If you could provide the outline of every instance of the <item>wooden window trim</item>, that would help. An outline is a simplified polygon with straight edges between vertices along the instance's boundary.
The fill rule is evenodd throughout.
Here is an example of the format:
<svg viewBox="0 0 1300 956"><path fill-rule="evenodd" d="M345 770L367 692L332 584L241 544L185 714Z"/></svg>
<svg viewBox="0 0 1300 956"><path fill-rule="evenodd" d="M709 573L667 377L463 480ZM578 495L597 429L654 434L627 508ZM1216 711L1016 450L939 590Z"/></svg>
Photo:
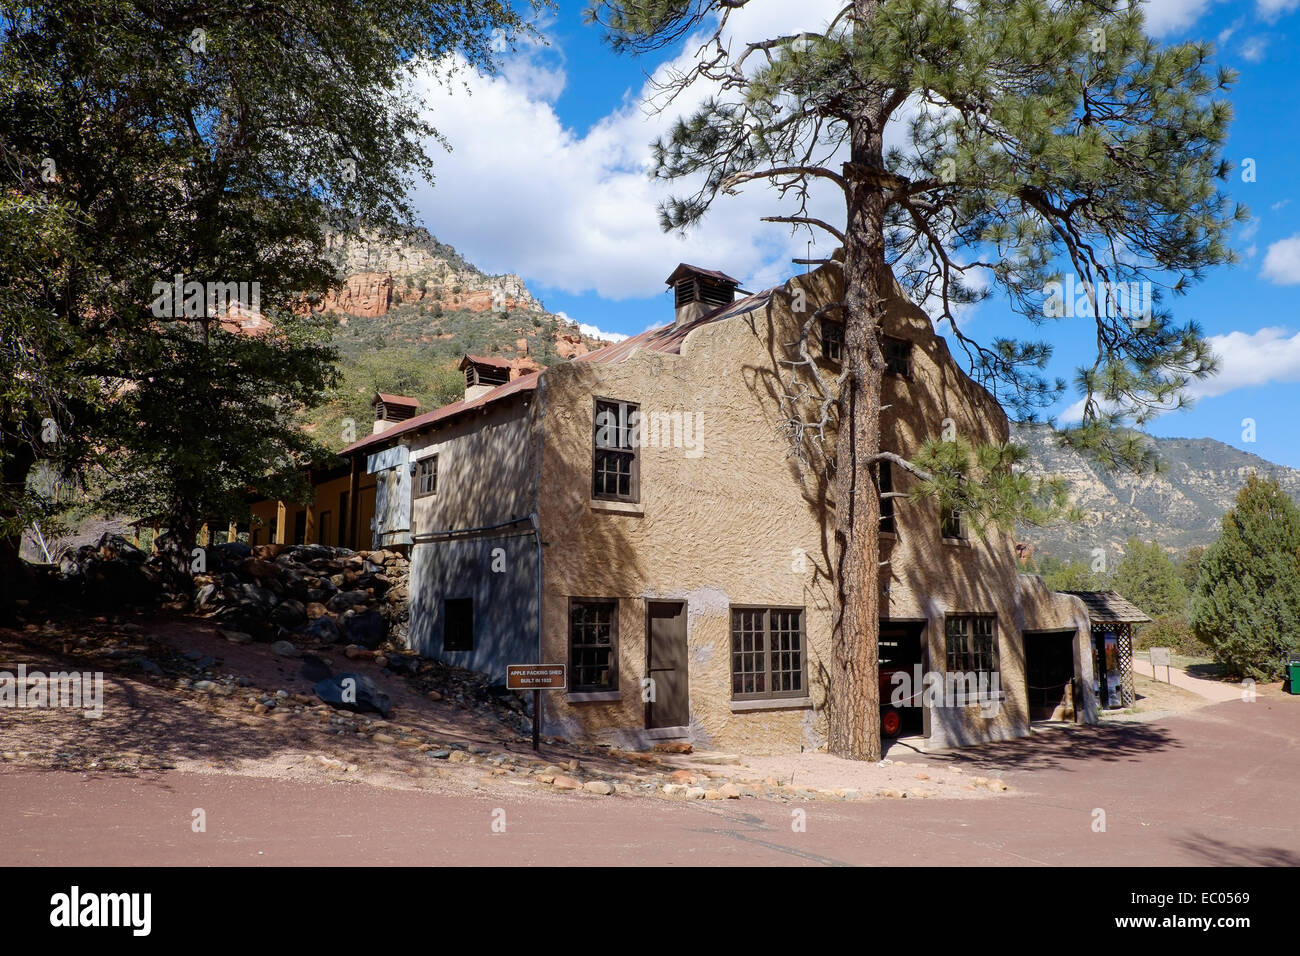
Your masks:
<svg viewBox="0 0 1300 956"><path fill-rule="evenodd" d="M627 406L629 419L634 412L639 425L640 417L640 403L600 396L593 396L591 444L592 448L591 461L592 468L590 489L593 500L616 501L631 503L640 503L640 453L641 447L637 439L639 429L635 426L631 426L633 443L630 450L602 448L597 445L597 436L601 427L598 421L601 404L609 404ZM601 452L609 452L619 454L630 454L629 492L626 496L597 489L598 464Z"/></svg>
<svg viewBox="0 0 1300 956"><path fill-rule="evenodd" d="M739 693L735 691L734 656L731 663L732 701L762 701L797 700L809 697L808 680L808 646L806 629L807 615L805 607L789 605L734 604L729 607L729 642L734 641L735 611L763 611L763 639L764 683L766 690L762 692ZM773 692L772 669L771 614L775 612L797 612L799 617L800 688ZM729 644L728 653L734 655L734 646Z"/></svg>
<svg viewBox="0 0 1300 956"><path fill-rule="evenodd" d="M566 647L571 686L569 693L589 693L619 691L619 623L620 603L618 598L602 597L569 597L568 602L568 610L566 626ZM574 657L573 624L573 613L576 605L608 605L611 610L610 639L609 684L578 683L578 671Z"/></svg>
<svg viewBox="0 0 1300 956"><path fill-rule="evenodd" d="M427 497L436 496L438 492L437 486L438 480L438 452L416 460L416 476L414 493L413 497L417 499ZM425 470L427 465L431 471L432 481L430 490L424 490L424 478L427 477Z"/></svg>

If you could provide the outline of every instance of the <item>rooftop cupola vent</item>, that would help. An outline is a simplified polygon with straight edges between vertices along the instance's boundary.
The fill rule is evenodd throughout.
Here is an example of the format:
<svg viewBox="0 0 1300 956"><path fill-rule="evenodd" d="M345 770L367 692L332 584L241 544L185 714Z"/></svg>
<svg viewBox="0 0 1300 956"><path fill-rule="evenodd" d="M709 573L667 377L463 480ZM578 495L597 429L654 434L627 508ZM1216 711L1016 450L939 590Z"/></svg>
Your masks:
<svg viewBox="0 0 1300 956"><path fill-rule="evenodd" d="M726 274L683 263L668 277L665 283L673 288L675 311L675 324L679 327L696 321L719 308L733 302L739 282Z"/></svg>

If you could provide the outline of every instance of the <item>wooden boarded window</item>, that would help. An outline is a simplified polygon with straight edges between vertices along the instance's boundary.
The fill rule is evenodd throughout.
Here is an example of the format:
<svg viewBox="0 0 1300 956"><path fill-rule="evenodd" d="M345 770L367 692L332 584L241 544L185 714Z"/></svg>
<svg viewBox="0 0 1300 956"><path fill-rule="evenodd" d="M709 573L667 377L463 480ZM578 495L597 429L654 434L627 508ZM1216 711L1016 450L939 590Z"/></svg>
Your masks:
<svg viewBox="0 0 1300 956"><path fill-rule="evenodd" d="M639 455L637 435L639 423L639 404L612 400L596 399L593 434L593 498L630 502L639 502Z"/></svg>
<svg viewBox="0 0 1300 956"><path fill-rule="evenodd" d="M952 615L946 617L945 629L946 637L946 668L948 673L970 673L974 672L993 673L998 671L997 651L995 635L995 617L991 615Z"/></svg>
<svg viewBox="0 0 1300 956"><path fill-rule="evenodd" d="M734 700L792 698L807 696L807 666L803 625L804 621L803 609L737 607L732 609L732 667Z"/></svg>
<svg viewBox="0 0 1300 956"><path fill-rule="evenodd" d="M454 651L473 651L473 600L469 598L457 598L443 600L443 648L445 652Z"/></svg>
<svg viewBox="0 0 1300 956"><path fill-rule="evenodd" d="M421 459L417 462L417 474L416 497L424 497L437 494L438 464L438 455L434 454Z"/></svg>
<svg viewBox="0 0 1300 956"><path fill-rule="evenodd" d="M616 690L618 686L617 665L617 599L571 599L569 647L573 691L601 691Z"/></svg>

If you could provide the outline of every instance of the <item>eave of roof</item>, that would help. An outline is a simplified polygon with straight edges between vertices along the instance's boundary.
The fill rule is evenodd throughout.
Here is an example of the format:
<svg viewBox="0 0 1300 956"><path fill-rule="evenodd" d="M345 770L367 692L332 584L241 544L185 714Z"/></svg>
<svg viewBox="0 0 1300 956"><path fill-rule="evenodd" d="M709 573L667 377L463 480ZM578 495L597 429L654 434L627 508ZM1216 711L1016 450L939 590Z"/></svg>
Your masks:
<svg viewBox="0 0 1300 956"><path fill-rule="evenodd" d="M383 393L376 393L376 400L391 405L395 405L414 408L419 406L419 401L414 398Z"/></svg>
<svg viewBox="0 0 1300 956"><path fill-rule="evenodd" d="M1065 591L1060 593L1070 594L1079 598L1085 603L1090 619L1120 623L1145 623L1153 621L1150 617L1114 590L1105 591Z"/></svg>
<svg viewBox="0 0 1300 956"><path fill-rule="evenodd" d="M416 431L468 411L479 408L508 397L535 389L540 373L534 372L499 386L469 401L460 400L414 417L385 431L365 437L345 447L337 454L346 455L379 445L397 436Z"/></svg>
<svg viewBox="0 0 1300 956"><path fill-rule="evenodd" d="M505 359L466 354L462 360L459 367L463 370L464 366L467 362L501 368L510 368L510 362Z"/></svg>

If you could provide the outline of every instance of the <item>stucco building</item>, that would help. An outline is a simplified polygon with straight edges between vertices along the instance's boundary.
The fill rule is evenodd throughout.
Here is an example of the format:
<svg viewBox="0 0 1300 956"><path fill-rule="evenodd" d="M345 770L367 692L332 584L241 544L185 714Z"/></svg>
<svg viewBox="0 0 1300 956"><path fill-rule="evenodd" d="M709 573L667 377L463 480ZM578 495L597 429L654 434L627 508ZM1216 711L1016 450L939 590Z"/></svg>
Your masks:
<svg viewBox="0 0 1300 956"><path fill-rule="evenodd" d="M820 304L840 299L840 267L832 263L773 289L737 297L737 282L722 273L682 265L668 279L675 300L671 323L603 349L531 374L475 355L464 358L467 390L462 401L396 422L344 449L352 503L343 527L370 528L372 546L408 550L411 562L409 644L414 651L504 678L507 663L566 663L570 688L547 696L545 732L635 746L666 738L755 753L815 748L825 743L833 597L830 490L825 478L793 460L781 402L801 325ZM1013 539L996 529L977 536L957 514L941 514L936 501L884 501L880 573L883 697L903 699L901 732L936 748L1025 735L1032 719L1096 720L1090 620L1081 598L1048 591L1040 579L1020 574ZM905 457L948 428L976 443L1008 440L1008 420L995 399L963 373L925 315L896 286L882 328L888 365L882 399L882 445ZM814 328L810 352L832 379L839 368L842 327L827 319ZM982 675L993 680L977 699L924 691L929 675ZM911 476L882 466L881 486L906 493ZM371 488L373 522L363 514L365 488Z"/></svg>

